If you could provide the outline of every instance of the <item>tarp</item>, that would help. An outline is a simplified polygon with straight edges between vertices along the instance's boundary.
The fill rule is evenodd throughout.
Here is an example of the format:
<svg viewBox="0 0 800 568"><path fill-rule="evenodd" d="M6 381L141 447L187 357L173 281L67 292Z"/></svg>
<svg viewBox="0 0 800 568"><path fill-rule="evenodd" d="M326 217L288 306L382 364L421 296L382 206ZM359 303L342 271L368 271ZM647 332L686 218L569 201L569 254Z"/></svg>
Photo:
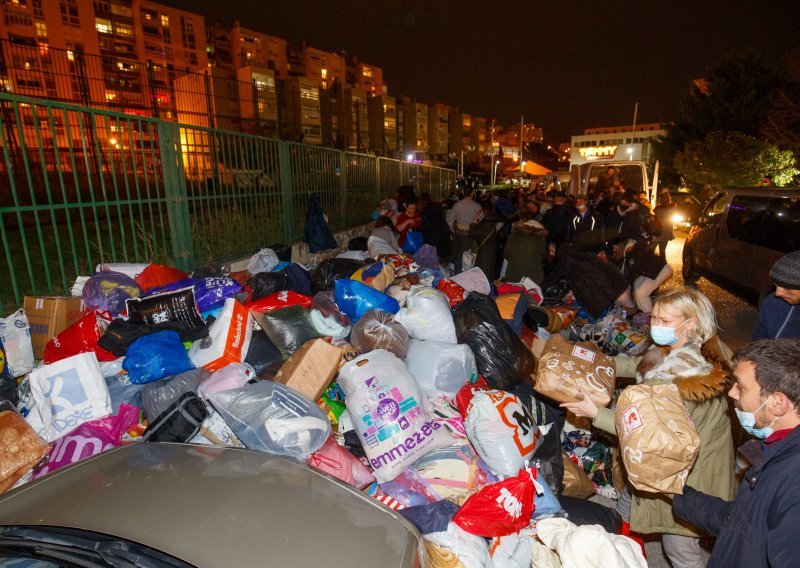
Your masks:
<svg viewBox="0 0 800 568"><path fill-rule="evenodd" d="M532 161L526 161L524 168L526 174L537 176L544 175L552 172L553 171Z"/></svg>

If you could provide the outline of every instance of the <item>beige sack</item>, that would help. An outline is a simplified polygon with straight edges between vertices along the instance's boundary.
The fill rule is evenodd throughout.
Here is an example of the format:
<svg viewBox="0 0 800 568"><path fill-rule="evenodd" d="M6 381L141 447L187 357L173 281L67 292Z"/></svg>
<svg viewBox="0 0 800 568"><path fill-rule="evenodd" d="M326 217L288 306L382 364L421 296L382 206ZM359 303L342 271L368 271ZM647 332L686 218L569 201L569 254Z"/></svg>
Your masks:
<svg viewBox="0 0 800 568"><path fill-rule="evenodd" d="M601 352L593 344L587 343L574 344L558 336L554 336L549 341L538 361L536 379L534 388L537 392L558 402L573 402L581 398L580 389L585 389L597 406L607 406L610 402L615 382L615 361Z"/></svg>
<svg viewBox="0 0 800 568"><path fill-rule="evenodd" d="M630 482L637 489L651 492L681 494L688 474L696 459L700 446L700 438L684 404L676 385L672 383L652 386L638 385L626 388L618 398L615 420L624 465Z"/></svg>
<svg viewBox="0 0 800 568"><path fill-rule="evenodd" d="M562 451L562 455L564 467L563 483L564 485L563 495L582 499L586 499L595 494L595 489L594 485L585 472L583 468L573 462L566 453Z"/></svg>

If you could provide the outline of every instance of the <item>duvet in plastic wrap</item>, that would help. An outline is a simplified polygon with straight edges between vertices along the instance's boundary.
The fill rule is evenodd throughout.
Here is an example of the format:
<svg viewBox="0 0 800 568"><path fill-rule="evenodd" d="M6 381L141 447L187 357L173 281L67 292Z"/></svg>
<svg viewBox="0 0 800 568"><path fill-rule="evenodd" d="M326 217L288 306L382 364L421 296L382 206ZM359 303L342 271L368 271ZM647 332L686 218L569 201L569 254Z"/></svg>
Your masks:
<svg viewBox="0 0 800 568"><path fill-rule="evenodd" d="M479 455L496 475L509 476L516 475L532 457L542 437L540 432L531 414L514 394L498 390L475 392L470 403L464 423L468 438Z"/></svg>
<svg viewBox="0 0 800 568"><path fill-rule="evenodd" d="M502 318L494 302L484 295L472 292L454 311L455 327L459 342L469 345L475 357L478 370L492 387L509 391L530 377L535 370L535 361L530 351Z"/></svg>
<svg viewBox="0 0 800 568"><path fill-rule="evenodd" d="M364 314L353 327L350 338L351 344L362 352L369 352L378 349L383 349L392 353L400 359L404 359L408 351L409 341L408 333L404 327L396 321L393 315L377 309L373 309Z"/></svg>
<svg viewBox="0 0 800 568"><path fill-rule="evenodd" d="M386 350L377 350L355 358L341 369L338 381L346 396L346 405L375 476L379 483L389 482L429 452L453 444L453 438L441 424L431 419L422 406L422 396L414 380L401 360Z"/></svg>
<svg viewBox="0 0 800 568"><path fill-rule="evenodd" d="M325 414L315 403L284 385L270 381L260 381L243 387L210 394L209 401L223 417L237 437L247 448L290 457L304 461L321 448L331 433L331 426Z"/></svg>
<svg viewBox="0 0 800 568"><path fill-rule="evenodd" d="M416 380L418 385L427 397L432 398L441 395L445 395L451 398L455 396L473 374L478 374L475 358L469 346L464 344L459 344L437 341L422 341L411 338L405 360L407 368Z"/></svg>
<svg viewBox="0 0 800 568"><path fill-rule="evenodd" d="M422 285L412 287L406 298L406 307L398 312L396 318L408 331L410 337L422 340L431 340L452 343L457 343L456 331L447 296L441 291Z"/></svg>
<svg viewBox="0 0 800 568"><path fill-rule="evenodd" d="M256 372L249 364L243 363L231 363L211 374L206 374L206 376L195 390L201 398L207 399L214 394L228 390L242 387L250 381L256 379Z"/></svg>

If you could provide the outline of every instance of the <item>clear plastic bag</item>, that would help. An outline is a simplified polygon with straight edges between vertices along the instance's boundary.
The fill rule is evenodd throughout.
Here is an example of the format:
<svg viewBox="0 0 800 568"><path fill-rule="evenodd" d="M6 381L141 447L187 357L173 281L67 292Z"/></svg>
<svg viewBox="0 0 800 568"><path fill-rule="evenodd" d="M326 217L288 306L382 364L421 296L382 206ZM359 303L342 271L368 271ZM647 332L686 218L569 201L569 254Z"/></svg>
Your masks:
<svg viewBox="0 0 800 568"><path fill-rule="evenodd" d="M146 417L152 422L173 403L187 392L197 392L199 386L211 373L201 368L186 371L163 380L150 383L141 391L142 404Z"/></svg>
<svg viewBox="0 0 800 568"><path fill-rule="evenodd" d="M213 406L223 417L237 437L247 448L290 457L304 461L321 448L331 433L331 426L324 412L310 400L284 385L270 381L261 381L241 387L212 394L209 398Z"/></svg>
<svg viewBox="0 0 800 568"><path fill-rule="evenodd" d="M423 285L412 287L406 299L406 307L398 312L396 318L408 331L410 337L422 340L431 340L456 343L456 332L448 298L443 292Z"/></svg>
<svg viewBox="0 0 800 568"><path fill-rule="evenodd" d="M88 308L103 311L108 311L115 317L126 310L126 300L141 296L141 290L132 278L122 273L107 271L97 273L88 279L83 289L82 296L85 304Z"/></svg>
<svg viewBox="0 0 800 568"><path fill-rule="evenodd" d="M0 318L0 355L4 355L9 377L20 377L33 370L35 363L29 323L24 310L21 309L6 318ZM0 376L3 376L3 362L0 360Z"/></svg>
<svg viewBox="0 0 800 568"><path fill-rule="evenodd" d="M422 390L430 399L442 394L453 398L469 379L473 375L478 373L475 358L469 346L464 344L459 344L437 341L423 341L410 339L405 361L409 371L414 377Z"/></svg>
<svg viewBox="0 0 800 568"><path fill-rule="evenodd" d="M408 333L404 327L396 321L393 315L377 309L373 309L364 314L361 318L353 327L350 339L351 344L361 351L368 352L378 349L383 349L392 353L400 359L405 359L409 345Z"/></svg>

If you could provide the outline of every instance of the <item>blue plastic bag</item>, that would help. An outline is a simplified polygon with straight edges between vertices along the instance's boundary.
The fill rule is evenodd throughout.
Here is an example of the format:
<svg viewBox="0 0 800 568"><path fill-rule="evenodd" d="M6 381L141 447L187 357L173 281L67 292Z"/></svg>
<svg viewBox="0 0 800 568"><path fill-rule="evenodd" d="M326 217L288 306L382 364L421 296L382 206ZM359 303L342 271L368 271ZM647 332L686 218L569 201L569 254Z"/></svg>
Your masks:
<svg viewBox="0 0 800 568"><path fill-rule="evenodd" d="M354 323L369 310L378 309L395 315L400 309L399 303L393 298L360 282L346 278L335 280L335 301L340 310Z"/></svg>
<svg viewBox="0 0 800 568"><path fill-rule="evenodd" d="M232 279L225 277L205 277L203 278L189 278L148 290L147 296L188 287L193 286L196 304L201 312L209 311L224 304L224 300L242 291L242 286Z"/></svg>
<svg viewBox="0 0 800 568"><path fill-rule="evenodd" d="M132 343L123 362L123 367L128 373L130 382L134 384L143 384L181 373L194 368L177 332L169 330L155 333L141 337Z"/></svg>
<svg viewBox="0 0 800 568"><path fill-rule="evenodd" d="M409 254L413 254L417 252L423 245L423 233L418 231L408 231L402 246L402 251Z"/></svg>

